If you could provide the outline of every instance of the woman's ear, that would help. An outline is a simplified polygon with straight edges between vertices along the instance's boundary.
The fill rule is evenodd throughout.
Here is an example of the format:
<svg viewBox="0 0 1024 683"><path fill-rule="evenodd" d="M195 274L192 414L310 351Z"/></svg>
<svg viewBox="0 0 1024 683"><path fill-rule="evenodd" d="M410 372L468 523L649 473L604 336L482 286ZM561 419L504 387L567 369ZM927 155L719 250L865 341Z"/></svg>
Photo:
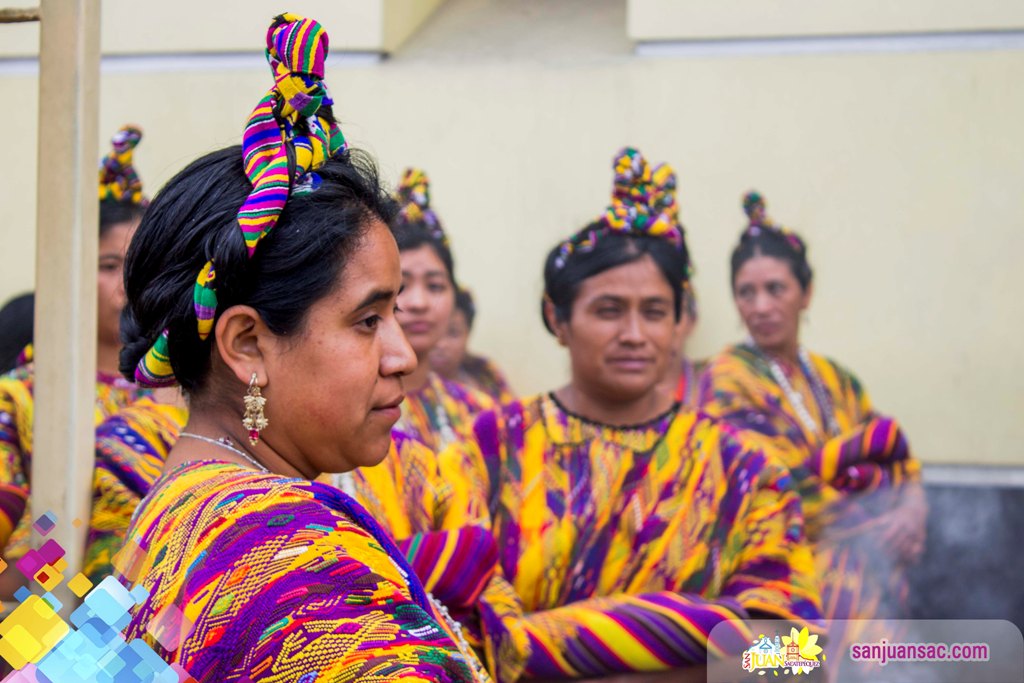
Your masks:
<svg viewBox="0 0 1024 683"><path fill-rule="evenodd" d="M545 298L543 305L543 310L545 318L549 326L554 333L559 344L563 347L567 345L566 339L568 332L568 326L566 322L560 321L558 319L553 302L549 299Z"/></svg>
<svg viewBox="0 0 1024 683"><path fill-rule="evenodd" d="M809 308L813 295L813 282L807 284L807 288L803 291L801 299L801 306L800 310L805 311Z"/></svg>
<svg viewBox="0 0 1024 683"><path fill-rule="evenodd" d="M264 387L268 381L264 355L272 341L273 335L254 308L247 306L237 305L229 308L220 315L215 326L215 337L217 349L221 359L240 382L248 385L253 375L257 375L257 384Z"/></svg>

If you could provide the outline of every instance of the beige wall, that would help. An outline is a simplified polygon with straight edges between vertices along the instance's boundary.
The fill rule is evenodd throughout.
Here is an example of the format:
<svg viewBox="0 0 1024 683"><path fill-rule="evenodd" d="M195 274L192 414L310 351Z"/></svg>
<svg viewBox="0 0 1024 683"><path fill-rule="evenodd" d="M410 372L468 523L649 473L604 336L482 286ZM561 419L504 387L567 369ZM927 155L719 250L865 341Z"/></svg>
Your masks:
<svg viewBox="0 0 1024 683"><path fill-rule="evenodd" d="M104 55L173 53L260 52L269 19L285 11L313 17L328 27L332 51L389 52L399 47L445 0L302 0L289 4L274 0L176 0L172 2L158 2L154 0L103 0L102 33ZM3 27L3 38L0 42L0 56L32 56L38 53L38 24L21 24Z"/></svg>
<svg viewBox="0 0 1024 683"><path fill-rule="evenodd" d="M804 338L810 347L839 359L860 374L880 408L900 418L925 462L1024 463L1022 312L1024 229L1019 202L1024 181L1024 90L1017 88L1024 65L1024 52L961 53L693 59L615 57L551 62L530 58L434 61L399 57L374 66L336 68L327 76L349 139L377 154L386 176L394 180L407 163L430 171L435 204L452 236L460 278L475 290L481 311L473 346L498 358L523 393L552 388L567 376L567 359L539 323L540 268L547 249L602 209L608 194L611 155L621 144L635 144L652 159L672 161L680 173L682 214L699 270L696 281L703 317L692 349L698 356L711 353L743 336L728 290L727 257L743 224L739 196L752 186L764 191L775 218L802 231L809 242L818 285ZM198 154L238 141L247 113L267 86L265 69L257 59L250 71L104 75L101 123L104 139L125 120L141 123L147 134L137 153L141 175L151 191ZM17 94L17 106L0 107L7 162L0 171L4 265L0 270L0 297L31 286L35 184L36 84L34 76L0 76L0 92Z"/></svg>
<svg viewBox="0 0 1024 683"><path fill-rule="evenodd" d="M852 34L878 34L1019 29L1024 27L1024 4L1016 0L870 0L843 1L837 0L685 0L628 0L628 31L631 38L640 41L753 37L809 36Z"/></svg>

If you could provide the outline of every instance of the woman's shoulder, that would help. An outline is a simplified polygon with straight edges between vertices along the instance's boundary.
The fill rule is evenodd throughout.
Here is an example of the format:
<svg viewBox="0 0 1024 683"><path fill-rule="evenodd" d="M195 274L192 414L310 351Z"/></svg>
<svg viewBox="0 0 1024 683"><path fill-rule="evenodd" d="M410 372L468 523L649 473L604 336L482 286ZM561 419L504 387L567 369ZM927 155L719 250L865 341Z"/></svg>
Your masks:
<svg viewBox="0 0 1024 683"><path fill-rule="evenodd" d="M767 454L745 437L745 433L723 420L702 410L682 407L673 422L666 437L666 442L671 448L690 453L704 453L706 458L714 459L721 463L722 471L731 477L751 481L761 478L767 473L772 479L779 474L779 469L785 469L781 462Z"/></svg>
<svg viewBox="0 0 1024 683"><path fill-rule="evenodd" d="M466 406L471 413L478 413L487 410L493 410L496 406L495 401L487 394L475 388L454 380L439 377L440 384L445 394L450 398Z"/></svg>

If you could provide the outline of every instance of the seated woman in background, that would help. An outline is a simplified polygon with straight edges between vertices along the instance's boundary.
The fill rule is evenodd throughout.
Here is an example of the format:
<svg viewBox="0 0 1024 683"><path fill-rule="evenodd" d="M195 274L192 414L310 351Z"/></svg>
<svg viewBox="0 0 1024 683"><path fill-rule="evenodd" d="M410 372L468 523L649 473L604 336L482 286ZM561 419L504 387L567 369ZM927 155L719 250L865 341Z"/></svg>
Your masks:
<svg viewBox="0 0 1024 683"><path fill-rule="evenodd" d="M484 393L454 381L443 378L431 369L428 357L446 332L453 311L457 287L452 256L447 237L435 212L430 208L429 179L423 171L409 168L405 171L399 185L398 198L402 206L394 225L395 236L401 253L403 281L403 292L399 299L399 321L418 359L418 368L403 381L407 394L398 428L436 451L442 451L450 442L471 440L473 419L480 412L493 406L493 401Z"/></svg>
<svg viewBox="0 0 1024 683"><path fill-rule="evenodd" d="M102 162L99 174L99 227L97 348L96 422L99 427L104 420L142 399L164 421L179 422L184 418L181 409L166 401L174 401L169 396L146 399L146 393L117 374L120 347L120 314L124 305L123 262L128 245L147 205L138 176L133 167L133 152L143 134L137 127L125 126L112 138L113 150ZM33 389L35 368L30 346L22 358L25 363L0 379L0 544L8 561L22 557L29 547L31 522L27 504L30 493L31 457L33 446ZM9 596L24 580L12 564L2 575L0 593ZM87 571L94 576L109 574L109 564L94 559L99 552L87 546ZM101 517L111 514L104 500L93 499L100 506L92 513ZM131 513L128 509L127 515L113 512L121 521L113 523L124 531Z"/></svg>
<svg viewBox="0 0 1024 683"><path fill-rule="evenodd" d="M503 372L489 358L468 352L468 340L472 330L476 314L474 299L470 291L462 287L455 294L455 306L446 332L430 353L430 362L432 369L442 377L476 389L488 395L499 405L515 399Z"/></svg>
<svg viewBox="0 0 1024 683"><path fill-rule="evenodd" d="M733 298L750 336L746 341L726 349L711 361L702 386L703 409L741 429L743 441L780 458L790 469L800 491L810 540L814 543L826 618L835 619L865 619L898 616L906 588L904 569L918 560L924 547L926 507L920 480L920 463L912 457L904 434L895 420L877 413L858 379L841 365L800 345L800 315L811 304L812 274L804 241L794 233L769 222L762 197L752 191L743 200L750 221L731 257Z"/></svg>
<svg viewBox="0 0 1024 683"><path fill-rule="evenodd" d="M682 308L689 259L681 227L650 204L650 170L638 151L624 148L615 159L614 195L607 213L550 251L544 269L543 323L569 353L572 378L563 388L505 405L499 413L483 413L474 426L489 473L493 526L504 571L523 601L532 650L526 671L530 676L559 678L674 669L705 664L708 634L716 624L755 617L814 620L820 617L811 553L804 539L799 500L787 471L735 440L731 431L660 392ZM731 622L734 635L746 638L745 629Z"/></svg>
<svg viewBox="0 0 1024 683"><path fill-rule="evenodd" d="M267 53L275 83L252 112L242 145L204 155L174 177L153 201L127 256L122 372L151 387L180 383L190 401L189 422L167 459L165 472L136 510L119 563L125 582L141 584L150 594L135 612L126 636L145 638L166 660L179 663L200 682L483 681L490 679L463 637L429 596L390 537L356 501L333 487L312 481L321 474L374 465L386 456L403 397L402 382L416 364L394 313L402 281L398 250L388 226L395 209L367 156L347 150L322 79L328 43L325 31L314 21L285 13L274 20L267 35ZM169 613L184 615L192 625L172 652L156 642Z"/></svg>

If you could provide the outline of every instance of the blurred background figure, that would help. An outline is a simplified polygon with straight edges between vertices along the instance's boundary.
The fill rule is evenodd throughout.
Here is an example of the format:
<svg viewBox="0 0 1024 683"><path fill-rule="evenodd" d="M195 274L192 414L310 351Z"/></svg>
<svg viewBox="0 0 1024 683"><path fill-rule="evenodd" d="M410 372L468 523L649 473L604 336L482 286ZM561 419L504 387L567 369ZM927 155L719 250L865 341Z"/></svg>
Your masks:
<svg viewBox="0 0 1024 683"><path fill-rule="evenodd" d="M477 414L494 406L492 399L482 392L442 376L433 370L429 361L430 354L447 333L451 322L458 288L449 240L438 216L430 205L430 181L425 171L409 167L403 174L398 187L398 199L402 207L392 225L400 253L404 288L398 300L398 319L417 357L417 367L402 381L407 396L402 405L402 416L396 427L438 452L455 441L472 441L473 420Z"/></svg>
<svg viewBox="0 0 1024 683"><path fill-rule="evenodd" d="M443 377L476 389L488 395L499 405L514 399L515 397L504 374L493 361L482 355L473 354L468 351L468 343L476 316L476 308L472 294L468 289L460 288L455 295L455 305L446 331L429 355L429 362L433 370Z"/></svg>
<svg viewBox="0 0 1024 683"><path fill-rule="evenodd" d="M749 222L731 256L733 299L750 336L712 359L706 372L702 408L739 429L743 441L778 458L791 470L800 490L810 539L814 544L826 618L836 620L907 618L907 569L918 561L924 549L927 508L921 483L920 462L912 455L900 424L877 411L857 377L835 361L808 350L800 339L801 317L810 305L814 286L805 242L799 235L768 220L762 196L752 191L742 199ZM843 634L831 633L840 642Z"/></svg>
<svg viewBox="0 0 1024 683"><path fill-rule="evenodd" d="M502 568L522 600L532 649L526 672L533 677L566 678L634 674L638 682L657 671L669 682L699 672L706 665L709 633L717 625L742 641L750 637L736 621L754 618L777 618L809 623L821 617L812 553L804 535L799 500L787 471L759 451L741 444L727 427L659 390L676 338L689 271L687 244L677 222L652 201L648 164L637 150L626 147L615 156L613 198L605 213L551 249L544 264L543 322L569 357L570 377L565 385L506 405L477 419L476 432L489 473L494 534L502 553Z"/></svg>
<svg viewBox="0 0 1024 683"><path fill-rule="evenodd" d="M25 293L9 300L0 311L0 374L4 374L18 366L26 348L32 343L34 324L34 293Z"/></svg>
<svg viewBox="0 0 1024 683"><path fill-rule="evenodd" d="M143 400L153 404L142 411L165 412L149 432L165 436L158 443L174 439L165 431L175 432L184 418L175 392L164 392L154 399L146 399L150 393L125 380L119 373L120 318L125 302L123 268L127 247L148 205L133 163L134 150L143 136L140 128L125 125L112 137L112 151L102 160L99 173L99 241L97 279L97 361L95 422L101 429L106 420ZM33 446L33 389L35 370L30 346L21 359L25 362L0 379L0 546L8 563L23 556L28 549L31 530L28 508L30 489L30 462ZM93 576L110 574L111 548L101 549L114 534L113 546L119 544L118 529L122 535L134 507L125 501L126 490L110 481L94 491L93 519L100 526L90 529L86 550L86 573ZM141 444L133 444L114 467L140 472L152 482L162 469L162 460ZM8 600L24 579L11 565L0 577L0 596ZM109 474L102 456L97 457L97 482ZM140 420L127 414L117 419ZM109 433L97 445L108 443ZM153 400L167 403L158 408Z"/></svg>

